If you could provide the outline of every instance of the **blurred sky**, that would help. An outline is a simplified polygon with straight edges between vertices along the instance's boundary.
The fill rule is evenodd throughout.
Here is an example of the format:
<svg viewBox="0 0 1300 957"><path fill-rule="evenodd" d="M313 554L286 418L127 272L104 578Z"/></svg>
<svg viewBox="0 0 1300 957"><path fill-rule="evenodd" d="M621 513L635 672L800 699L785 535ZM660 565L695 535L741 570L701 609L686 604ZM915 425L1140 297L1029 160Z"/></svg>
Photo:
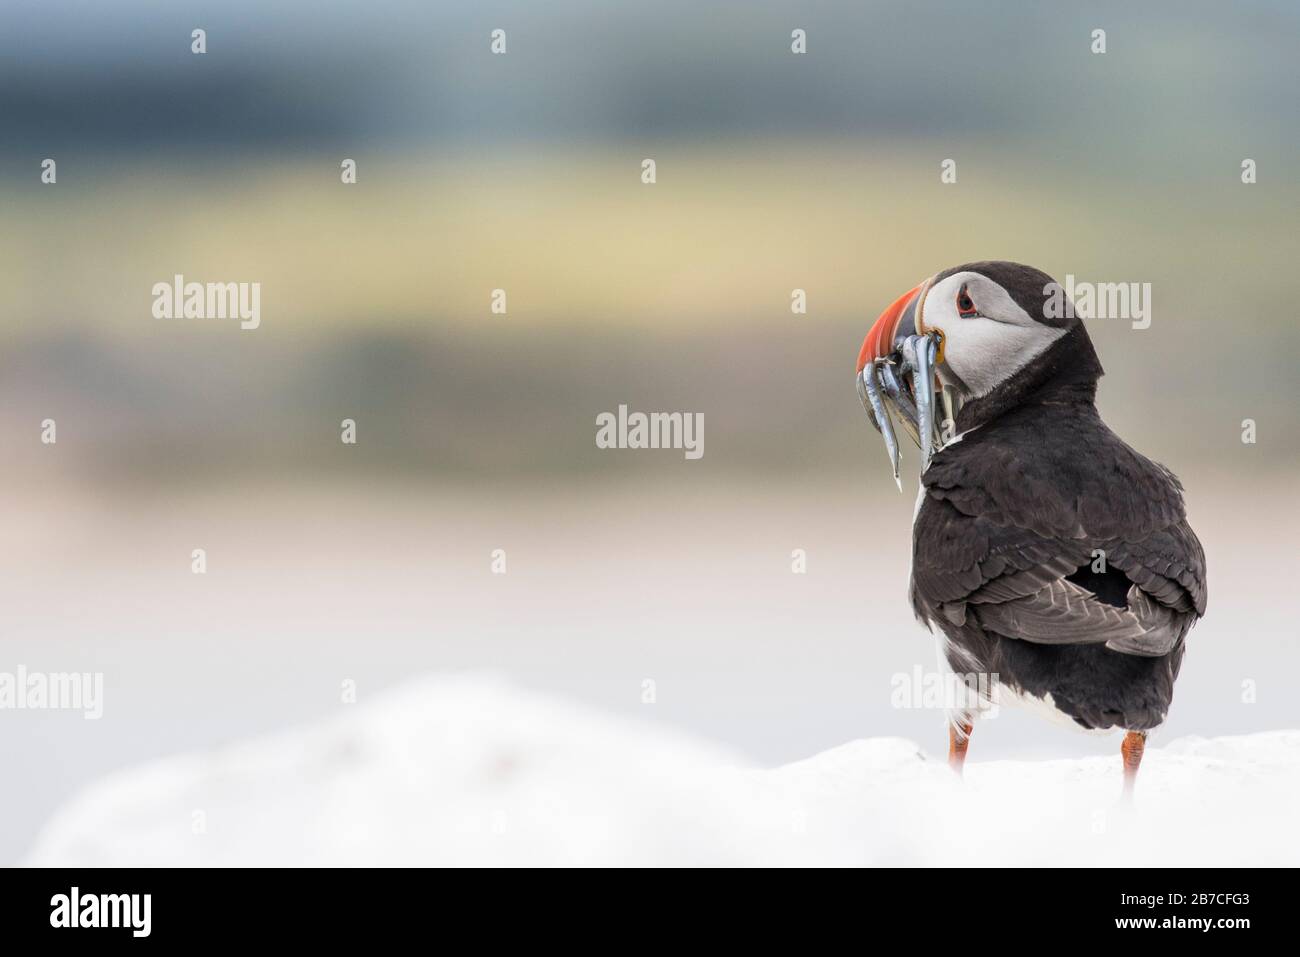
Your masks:
<svg viewBox="0 0 1300 957"><path fill-rule="evenodd" d="M1287 0L1225 5L1216 2L1096 3L1077 9L1031 2L817 3L668 1L654 4L587 2L374 2L363 4L229 0L221 2L7 2L0 72L9 100L6 141L12 147L219 150L468 144L651 138L707 141L756 134L887 137L1057 137L1062 153L1098 149L1132 157L1169 136L1183 141L1182 153L1209 156L1224 139L1242 133L1260 150L1296 144L1296 127L1281 122L1292 108L1297 66L1290 54L1299 14ZM211 38L206 60L192 57L186 36L199 25ZM509 56L486 57L488 32L507 28ZM796 26L809 31L809 56L789 56L789 32ZM1088 56L1088 33L1100 26L1111 40L1105 58Z"/></svg>
<svg viewBox="0 0 1300 957"><path fill-rule="evenodd" d="M1300 428L1290 391L1300 330L1292 315L1300 192L1295 3L812 3L70 3L9 0L0 9L0 421L9 488L0 665L106 671L106 719L0 715L0 759L30 771L31 795L13 800L0 860L18 855L49 806L92 774L161 753L205 746L335 707L340 676L361 676L368 692L415 670L483 667L640 715L640 680L663 676L660 718L718 737L763 761L790 760L861 734L928 734L935 717L889 710L888 675L935 659L904 603L912 493L898 497L852 386L852 364L869 323L895 295L950 264L1005 257L1089 281L1152 283L1152 327L1111 320L1089 326L1105 367L1101 411L1130 443L1179 472L1210 556L1210 618L1193 633L1176 728L1210 734L1290 722L1281 689L1244 709L1240 682L1300 667L1292 615L1260 590L1265 571L1294 561L1295 509L1286 503ZM597 450L594 417L621 405L705 414L705 456ZM179 272L192 281L262 282L262 328L151 317L151 287ZM974 746L988 756L1092 748L1045 726L1018 723ZM496 547L518 555L505 582L487 572ZM191 548L211 548L209 577L188 574ZM794 547L810 550L808 579L788 573ZM507 289L509 314L489 313L491 289ZM809 314L790 314L791 289L807 289ZM338 442L343 417L358 421L357 446ZM491 29L507 30L508 54L490 55ZM57 186L39 182L43 158L58 160ZM45 417L58 420L57 446L38 441ZM790 54L793 28L808 30L808 54ZM339 183L343 158L358 161L358 184ZM957 184L939 183L942 159L957 160ZM207 30L207 54L189 52L193 28ZM658 162L657 184L639 182L644 157ZM1092 29L1107 30L1107 54L1090 53ZM1258 184L1239 181L1245 157L1258 162ZM1239 440L1246 417L1258 420L1258 444Z"/></svg>

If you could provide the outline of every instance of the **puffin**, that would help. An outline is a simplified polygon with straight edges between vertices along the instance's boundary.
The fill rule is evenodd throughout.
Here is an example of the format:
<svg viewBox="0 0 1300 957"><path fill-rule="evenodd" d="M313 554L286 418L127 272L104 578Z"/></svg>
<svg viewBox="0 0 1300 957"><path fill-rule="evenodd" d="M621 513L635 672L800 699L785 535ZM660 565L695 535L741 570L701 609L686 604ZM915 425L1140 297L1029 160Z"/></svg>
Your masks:
<svg viewBox="0 0 1300 957"><path fill-rule="evenodd" d="M1165 722L1190 627L1205 614L1207 597L1205 553L1187 518L1182 485L1174 473L1130 447L1104 423L1094 402L1103 368L1083 322L1052 277L1034 267L1007 261L981 261L942 270L894 300L871 326L856 360L858 393L871 421L884 438L896 481L899 477L898 425L920 449L920 487L914 516L909 596L915 616L936 636L942 665L973 694L952 694L946 703L950 765L961 774L975 720L1005 704L1027 706L1084 731L1122 733L1123 797L1131 797L1147 736Z"/></svg>

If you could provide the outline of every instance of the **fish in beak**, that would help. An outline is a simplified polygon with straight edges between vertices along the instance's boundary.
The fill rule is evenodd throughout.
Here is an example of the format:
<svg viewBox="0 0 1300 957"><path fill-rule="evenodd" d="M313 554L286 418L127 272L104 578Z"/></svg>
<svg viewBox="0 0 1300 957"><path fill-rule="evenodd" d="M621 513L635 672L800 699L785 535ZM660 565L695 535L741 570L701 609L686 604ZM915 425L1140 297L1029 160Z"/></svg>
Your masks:
<svg viewBox="0 0 1300 957"><path fill-rule="evenodd" d="M859 396L872 424L883 436L895 481L901 492L900 451L893 421L898 420L920 450L921 472L927 467L934 452L944 444L944 435L940 417L936 412L936 402L943 399L945 418L951 418L953 396L938 380L936 368L942 361L942 334L936 331L925 332L923 321L925 298L932 281L927 280L896 299L877 319L864 340L857 362L857 387Z"/></svg>

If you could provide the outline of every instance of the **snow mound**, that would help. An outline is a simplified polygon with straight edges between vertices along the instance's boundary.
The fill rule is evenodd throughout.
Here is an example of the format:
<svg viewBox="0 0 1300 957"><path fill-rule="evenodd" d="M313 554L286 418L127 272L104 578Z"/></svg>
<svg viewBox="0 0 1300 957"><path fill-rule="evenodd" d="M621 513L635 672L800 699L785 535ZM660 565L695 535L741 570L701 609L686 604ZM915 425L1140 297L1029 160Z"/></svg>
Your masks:
<svg viewBox="0 0 1300 957"><path fill-rule="evenodd" d="M87 789L53 816L25 863L36 866L441 865L1289 865L1300 863L1300 832L1291 821L1300 778L1300 730L1213 739L1186 738L1146 752L1135 805L1121 805L1119 757L1039 762L971 760L963 781L911 742L894 738L859 740L778 769L752 769L721 749L650 724L622 719L482 678L433 677L413 682L326 721L207 754L171 758L111 776Z"/></svg>

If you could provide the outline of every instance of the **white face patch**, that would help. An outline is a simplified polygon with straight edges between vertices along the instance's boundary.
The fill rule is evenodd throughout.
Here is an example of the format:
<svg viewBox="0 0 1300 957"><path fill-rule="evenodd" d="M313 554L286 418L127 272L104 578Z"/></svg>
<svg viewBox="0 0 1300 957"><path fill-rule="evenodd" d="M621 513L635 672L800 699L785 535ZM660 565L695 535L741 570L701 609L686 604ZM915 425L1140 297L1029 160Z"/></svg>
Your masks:
<svg viewBox="0 0 1300 957"><path fill-rule="evenodd" d="M1007 380L1066 333L1065 329L1046 326L1028 315L997 283L978 273L962 272L943 279L928 290L922 308L922 321L926 331L939 330L944 334L944 362L937 369L942 380L946 365L970 389L970 398L985 395ZM978 313L972 318L960 317L956 301L963 284Z"/></svg>

